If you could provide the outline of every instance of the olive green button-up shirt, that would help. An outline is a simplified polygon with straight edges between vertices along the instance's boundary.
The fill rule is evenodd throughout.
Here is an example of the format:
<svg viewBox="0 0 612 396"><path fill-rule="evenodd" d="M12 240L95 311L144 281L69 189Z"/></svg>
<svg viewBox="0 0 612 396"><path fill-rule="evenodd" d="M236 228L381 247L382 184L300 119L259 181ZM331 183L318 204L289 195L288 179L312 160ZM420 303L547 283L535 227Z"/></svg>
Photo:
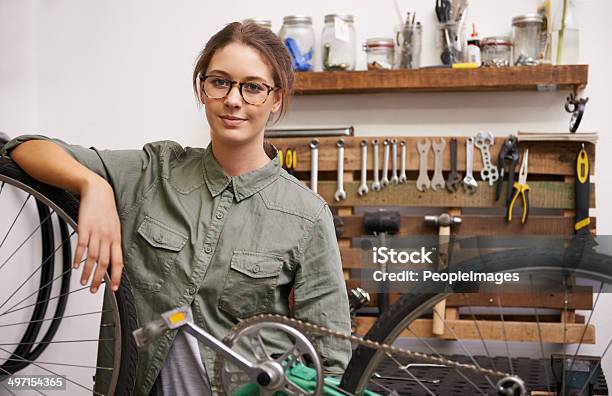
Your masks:
<svg viewBox="0 0 612 396"><path fill-rule="evenodd" d="M191 306L196 323L219 339L242 318L262 313L290 314L288 295L294 290L293 317L350 334L350 322L348 302L331 212L325 201L280 167L278 154L272 146L265 145L271 161L260 169L238 176L227 176L214 157L211 144L206 149L182 147L176 142L166 141L149 143L140 150L100 150L72 145L53 139L78 161L107 180L114 189L121 225L125 269L131 281L140 324L159 318L159 314L180 306ZM135 394L146 395L153 386L177 331L170 331L149 347L140 351ZM320 336L314 343L326 369L337 372L345 368L351 353L348 343ZM5 154L21 142L32 139L49 139L39 135L25 135L8 142L0 153ZM213 374L214 352L202 346L202 360L209 375ZM284 341L271 333L271 345L282 345ZM100 346L99 357L105 355Z"/></svg>

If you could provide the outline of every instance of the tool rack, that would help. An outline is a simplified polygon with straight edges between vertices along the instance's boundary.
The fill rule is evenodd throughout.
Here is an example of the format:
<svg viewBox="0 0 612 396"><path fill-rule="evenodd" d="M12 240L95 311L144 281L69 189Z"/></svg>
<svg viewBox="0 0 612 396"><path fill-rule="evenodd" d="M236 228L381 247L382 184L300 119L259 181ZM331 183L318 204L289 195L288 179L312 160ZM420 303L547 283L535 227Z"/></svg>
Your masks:
<svg viewBox="0 0 612 396"><path fill-rule="evenodd" d="M501 200L495 203L495 187L481 180L479 172L483 165L479 149L474 152L474 175L478 182L478 190L472 195L462 190L452 193L445 189L418 191L416 187L419 159L416 144L425 137L405 136L344 136L344 188L348 196L343 200L335 203L333 196L336 189L337 149L336 144L340 137L319 137L318 160L318 192L343 221L343 232L338 240L347 287L359 287L360 280L354 273L362 267L362 250L353 240L365 235L362 212L386 207L420 209L423 213L402 215L399 236L437 236L438 230L425 225L423 219L424 214L445 212L461 216L463 223L452 232L459 236L521 236L554 235L569 236L574 234L574 182L576 170L576 156L582 144L578 142L524 141L519 142L520 153L529 148L529 176L531 213L525 225L516 220L510 223L506 222L503 196L508 185L505 181ZM504 330L498 314L479 317L479 327L485 339L502 340L503 333L509 341L539 341L539 333L544 343L579 343L586 322L584 316L576 314L575 310L591 310L593 306L592 291L586 290L568 296L566 307L562 294L512 295L500 295L502 306L520 308L535 307L556 310L557 314L540 317L539 331L535 315L504 315ZM366 138L368 142L368 187L372 187L373 171L372 139L378 139L381 143L385 138L405 141L407 146L406 168L408 181L403 184L389 185L377 193L371 190L361 198L357 193L361 169L360 142ZM460 317L458 308L466 303L460 295L452 295L447 299L445 315L447 326L441 339L455 339L453 334L462 339L477 339L479 335L472 319ZM267 140L285 152L290 148L297 152L294 175L308 186L310 181L311 154L309 144L312 138L299 137L295 138L272 138ZM471 306L498 307L497 295L470 294ZM413 324L412 329L419 337L432 337L432 319L424 317ZM466 137L457 137L458 171L465 175ZM362 316L358 318L357 334L364 335L376 319L372 316ZM595 171L595 146L591 143L584 143L590 161L589 168L592 176ZM497 156L505 137L497 136L490 154L497 166ZM588 324L583 343L595 343L595 330L593 324ZM450 170L450 150L444 152L443 170L445 178ZM430 151L428 172L431 179L434 167L434 154ZM591 183L590 208L595 207L595 185ZM590 231L595 234L596 221L591 217ZM379 148L379 163L382 164L382 144ZM391 304L398 299L398 294L390 296ZM372 295L371 305L376 306L376 296ZM448 145L451 137L444 137ZM439 137L426 137L437 141ZM516 166L517 176L520 160Z"/></svg>

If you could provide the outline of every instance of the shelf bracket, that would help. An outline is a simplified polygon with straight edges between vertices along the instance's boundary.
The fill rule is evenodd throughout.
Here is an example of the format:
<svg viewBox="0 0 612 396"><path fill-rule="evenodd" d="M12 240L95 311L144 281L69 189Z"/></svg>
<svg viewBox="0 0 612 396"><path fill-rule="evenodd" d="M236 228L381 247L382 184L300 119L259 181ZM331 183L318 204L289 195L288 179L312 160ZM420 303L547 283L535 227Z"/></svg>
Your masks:
<svg viewBox="0 0 612 396"><path fill-rule="evenodd" d="M580 98L579 93L585 87L576 85L573 88L573 90L566 99L564 106L565 111L571 114L569 129L570 133L574 133L577 131L583 116L586 104L589 99L588 97L584 98Z"/></svg>

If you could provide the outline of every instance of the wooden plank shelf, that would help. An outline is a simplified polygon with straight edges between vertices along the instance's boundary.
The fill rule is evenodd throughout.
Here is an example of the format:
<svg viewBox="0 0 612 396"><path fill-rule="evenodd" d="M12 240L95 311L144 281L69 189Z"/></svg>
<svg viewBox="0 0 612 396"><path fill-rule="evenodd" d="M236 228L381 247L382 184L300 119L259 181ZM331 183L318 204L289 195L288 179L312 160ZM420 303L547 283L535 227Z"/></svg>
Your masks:
<svg viewBox="0 0 612 396"><path fill-rule="evenodd" d="M549 89L553 87L560 89L584 88L588 81L588 65L542 65L531 67L480 68L470 69L432 68L366 71L308 72L297 73L295 88L295 93L299 95L408 92L463 91L505 91Z"/></svg>

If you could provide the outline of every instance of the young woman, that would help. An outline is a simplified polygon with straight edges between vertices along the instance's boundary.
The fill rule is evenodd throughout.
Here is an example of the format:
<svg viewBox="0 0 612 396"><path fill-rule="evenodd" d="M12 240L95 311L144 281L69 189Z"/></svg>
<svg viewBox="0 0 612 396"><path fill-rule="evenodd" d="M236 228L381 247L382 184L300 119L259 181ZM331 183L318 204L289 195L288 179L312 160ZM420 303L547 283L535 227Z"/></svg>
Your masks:
<svg viewBox="0 0 612 396"><path fill-rule="evenodd" d="M30 175L44 182L78 193L81 199L74 267L78 268L82 256L87 252L81 279L84 285L91 279L91 292L96 293L109 264L112 272L111 287L116 291L124 265L131 281L140 324L158 318L161 313L179 306L189 306L194 321L219 339L240 319L262 313L290 314L289 295L293 289L294 300L291 312L294 317L346 333L350 332L349 309L331 213L325 201L280 168L277 151L263 140L266 125L286 112L294 78L289 55L282 43L271 31L250 23L231 23L213 36L199 55L193 75L193 86L199 101L203 104L210 129L210 143L206 149L182 147L173 141L149 143L140 150L107 151L71 145L41 136L21 136L6 144L3 149ZM196 343L194 339L182 333L170 332L140 353L135 394L210 394L209 376L213 373L214 353ZM350 345L319 338L315 345L328 372L340 373L350 359ZM104 382L103 372L96 376L98 386Z"/></svg>

